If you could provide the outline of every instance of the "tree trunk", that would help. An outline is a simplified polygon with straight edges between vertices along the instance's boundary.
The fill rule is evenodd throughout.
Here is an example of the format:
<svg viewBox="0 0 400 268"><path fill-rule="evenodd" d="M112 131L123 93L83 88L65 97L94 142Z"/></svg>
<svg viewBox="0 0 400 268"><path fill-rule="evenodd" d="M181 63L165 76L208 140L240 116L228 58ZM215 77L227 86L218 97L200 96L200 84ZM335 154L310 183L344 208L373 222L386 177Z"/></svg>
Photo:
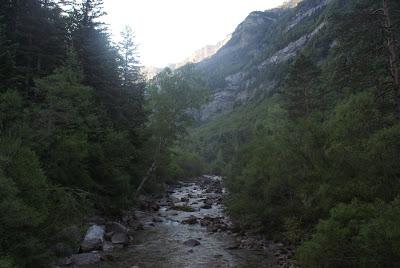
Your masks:
<svg viewBox="0 0 400 268"><path fill-rule="evenodd" d="M390 9L389 5L388 0L383 0L383 10L385 23L384 28L386 32L386 38L387 46L389 54L389 67L393 82L394 97L395 107L395 115L398 121L400 118L400 76L398 64L398 59L397 42L394 33L393 25L391 20L390 13Z"/></svg>
<svg viewBox="0 0 400 268"><path fill-rule="evenodd" d="M157 158L161 151L161 148L163 144L163 139L161 136L159 139L159 144L154 156L154 160L152 164L148 170L145 177L142 180L139 186L136 191L136 196L138 196L138 195L142 189L147 180L148 180L155 171L157 167Z"/></svg>
<svg viewBox="0 0 400 268"><path fill-rule="evenodd" d="M139 186L136 191L136 196L138 196L138 195L142 189L147 180L151 177L152 173L155 171L156 167L156 161L153 161L152 165L151 166L148 170L145 177L142 180Z"/></svg>

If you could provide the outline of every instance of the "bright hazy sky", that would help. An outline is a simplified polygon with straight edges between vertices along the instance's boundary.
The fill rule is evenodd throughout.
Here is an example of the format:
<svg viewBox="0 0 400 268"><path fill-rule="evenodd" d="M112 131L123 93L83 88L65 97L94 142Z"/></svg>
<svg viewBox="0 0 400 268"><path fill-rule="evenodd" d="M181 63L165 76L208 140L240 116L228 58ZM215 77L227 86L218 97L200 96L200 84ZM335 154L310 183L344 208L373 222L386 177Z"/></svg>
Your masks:
<svg viewBox="0 0 400 268"><path fill-rule="evenodd" d="M234 31L235 27L252 11L269 9L282 4L285 0L105 0L105 8L108 15L106 19L113 33L118 35L125 24L132 27L135 33L138 50L142 64L146 66L163 67L170 63L176 63L181 61L198 49L210 44L214 44L221 40Z"/></svg>

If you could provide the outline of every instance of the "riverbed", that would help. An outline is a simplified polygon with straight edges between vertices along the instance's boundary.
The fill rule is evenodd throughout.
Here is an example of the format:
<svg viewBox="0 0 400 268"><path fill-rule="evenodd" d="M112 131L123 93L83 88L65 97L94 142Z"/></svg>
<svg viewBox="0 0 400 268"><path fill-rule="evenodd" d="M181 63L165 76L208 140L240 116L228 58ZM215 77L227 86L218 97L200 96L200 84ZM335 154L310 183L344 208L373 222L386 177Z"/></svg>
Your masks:
<svg viewBox="0 0 400 268"><path fill-rule="evenodd" d="M263 249L256 249L240 248L238 234L232 233L229 218L225 215L222 203L223 189L220 176L206 176L200 181L182 183L174 189L164 198L158 201L159 210L154 212L137 211L137 218L141 219L143 225L142 229L134 233L134 243L125 248L114 251L111 259L94 266L86 266L92 268L96 267L103 268L137 268L152 267L161 268L234 267L252 268L269 267L282 267L277 264L277 260L272 251L267 248Z"/></svg>

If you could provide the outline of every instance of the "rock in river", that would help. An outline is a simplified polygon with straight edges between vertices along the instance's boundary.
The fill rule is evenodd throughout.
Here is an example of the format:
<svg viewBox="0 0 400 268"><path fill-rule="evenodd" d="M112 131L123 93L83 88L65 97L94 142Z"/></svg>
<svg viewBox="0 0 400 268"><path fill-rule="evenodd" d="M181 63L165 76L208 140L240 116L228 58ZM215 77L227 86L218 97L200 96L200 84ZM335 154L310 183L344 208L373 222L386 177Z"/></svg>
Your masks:
<svg viewBox="0 0 400 268"><path fill-rule="evenodd" d="M196 217L193 215L190 216L190 217L182 221L182 224L186 224L193 225L198 223L198 221L197 217Z"/></svg>
<svg viewBox="0 0 400 268"><path fill-rule="evenodd" d="M102 248L103 252L109 252L113 250L114 248L114 246L111 242L105 241Z"/></svg>
<svg viewBox="0 0 400 268"><path fill-rule="evenodd" d="M117 233L112 236L111 241L114 244L127 244L129 242L129 238L127 234L123 233Z"/></svg>
<svg viewBox="0 0 400 268"><path fill-rule="evenodd" d="M107 232L120 233L128 233L128 228L117 222L111 222L107 224Z"/></svg>
<svg viewBox="0 0 400 268"><path fill-rule="evenodd" d="M105 230L104 226L94 225L92 225L88 230L82 243L81 244L81 251L84 252L89 252L94 250L101 249L103 243Z"/></svg>
<svg viewBox="0 0 400 268"><path fill-rule="evenodd" d="M190 239L186 241L183 243L183 244L187 246L192 247L199 246L201 244L198 240L194 239Z"/></svg>
<svg viewBox="0 0 400 268"><path fill-rule="evenodd" d="M200 207L203 209L211 209L212 207L212 205L208 204L204 204L204 205Z"/></svg>

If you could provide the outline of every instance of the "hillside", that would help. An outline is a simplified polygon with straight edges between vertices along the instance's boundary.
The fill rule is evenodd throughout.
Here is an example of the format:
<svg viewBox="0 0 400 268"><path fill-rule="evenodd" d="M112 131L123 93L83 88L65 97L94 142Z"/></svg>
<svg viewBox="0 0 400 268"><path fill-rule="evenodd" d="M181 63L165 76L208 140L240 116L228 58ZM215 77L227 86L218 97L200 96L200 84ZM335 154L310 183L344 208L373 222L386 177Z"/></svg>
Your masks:
<svg viewBox="0 0 400 268"><path fill-rule="evenodd" d="M399 171L400 133L399 129L400 87L398 80L400 31L398 27L400 4L395 1L378 1L304 0L295 5L286 5L276 9L251 13L235 30L230 41L213 56L197 64L196 68L211 90L210 100L202 109L199 118L201 122L191 130L191 137L180 146L190 153L196 152L208 165L210 173L223 175L230 195L226 198L229 213L243 229L262 233L271 238L281 240L297 248L296 259L305 267L397 267L400 263L394 248L388 244L377 245L375 241L400 241L399 232L388 226L400 217L398 206L400 186L398 179ZM391 252L391 257L376 252Z"/></svg>
<svg viewBox="0 0 400 268"><path fill-rule="evenodd" d="M229 41L213 56L199 63L197 67L203 73L212 89L213 94L212 101L203 109L202 120L230 111L237 105L248 103L257 98L263 97L276 90L281 79L280 75L297 54L308 45L317 42L319 38L323 38L324 33L323 29L326 25L326 9L330 0L311 1L300 2L298 6L292 2L281 7L263 12L253 12L237 27ZM321 57L326 56L333 40L324 40L325 44L314 44L321 47Z"/></svg>

